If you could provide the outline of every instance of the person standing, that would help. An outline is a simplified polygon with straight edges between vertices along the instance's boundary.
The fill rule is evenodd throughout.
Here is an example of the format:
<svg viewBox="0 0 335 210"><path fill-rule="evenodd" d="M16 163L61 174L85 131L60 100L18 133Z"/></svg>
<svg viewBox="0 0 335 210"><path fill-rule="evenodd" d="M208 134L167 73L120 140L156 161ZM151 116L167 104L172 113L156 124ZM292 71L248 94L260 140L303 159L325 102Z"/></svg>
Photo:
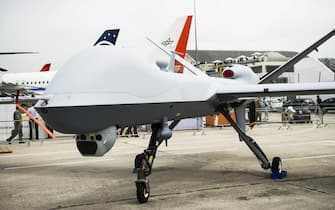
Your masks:
<svg viewBox="0 0 335 210"><path fill-rule="evenodd" d="M263 106L260 98L259 97L256 101L256 121L257 121L261 122L262 120L262 112Z"/></svg>
<svg viewBox="0 0 335 210"><path fill-rule="evenodd" d="M18 108L17 106L16 109L13 114L14 125L14 129L11 132L11 136L6 140L10 145L13 138L14 139L18 134L19 136L19 143L24 143L26 142L22 141L23 134L22 129L22 118L21 113Z"/></svg>
<svg viewBox="0 0 335 210"><path fill-rule="evenodd" d="M264 96L263 100L264 114L265 115L264 118L265 121L269 120L268 111L269 104L266 98Z"/></svg>
<svg viewBox="0 0 335 210"><path fill-rule="evenodd" d="M29 119L29 140L32 140L33 132L33 126L35 130L35 139L38 140L39 138L39 128L37 123L36 123L31 119ZM36 120L38 118L38 114L34 107L33 106L29 108L28 111Z"/></svg>
<svg viewBox="0 0 335 210"><path fill-rule="evenodd" d="M130 127L132 128L132 132L131 130L132 134L132 137L139 137L137 129L137 126Z"/></svg>
<svg viewBox="0 0 335 210"><path fill-rule="evenodd" d="M317 109L316 113L321 114L322 114L322 111L320 105L322 102L322 101L319 95L317 95L317 101L316 99L317 103Z"/></svg>
<svg viewBox="0 0 335 210"><path fill-rule="evenodd" d="M139 137L137 130L137 127L135 126L131 126L127 127L129 129L127 129L125 134L127 138L128 137Z"/></svg>

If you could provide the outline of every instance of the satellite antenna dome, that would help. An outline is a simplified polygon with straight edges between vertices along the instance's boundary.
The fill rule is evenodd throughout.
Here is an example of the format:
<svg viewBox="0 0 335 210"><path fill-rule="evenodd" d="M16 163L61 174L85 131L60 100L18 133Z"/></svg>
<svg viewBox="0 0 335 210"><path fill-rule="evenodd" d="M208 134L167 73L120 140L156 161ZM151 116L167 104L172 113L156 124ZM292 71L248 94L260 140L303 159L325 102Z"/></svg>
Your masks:
<svg viewBox="0 0 335 210"><path fill-rule="evenodd" d="M158 60L157 59L156 64L160 69L161 70L162 70L166 71L169 64L167 61L162 60Z"/></svg>

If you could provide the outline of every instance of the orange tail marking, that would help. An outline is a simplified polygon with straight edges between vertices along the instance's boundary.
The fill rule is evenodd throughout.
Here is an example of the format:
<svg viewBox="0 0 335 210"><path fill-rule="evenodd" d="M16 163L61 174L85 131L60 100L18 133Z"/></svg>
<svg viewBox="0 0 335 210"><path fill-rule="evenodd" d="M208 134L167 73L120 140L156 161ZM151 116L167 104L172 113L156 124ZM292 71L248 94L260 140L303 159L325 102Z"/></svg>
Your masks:
<svg viewBox="0 0 335 210"><path fill-rule="evenodd" d="M185 24L179 39L175 50L178 54L180 56L183 58L184 58L186 54L186 50L189 36L192 20L192 16L188 16L186 20ZM177 72L178 73L183 73L183 66L177 61L175 61L175 67L177 67L179 68Z"/></svg>

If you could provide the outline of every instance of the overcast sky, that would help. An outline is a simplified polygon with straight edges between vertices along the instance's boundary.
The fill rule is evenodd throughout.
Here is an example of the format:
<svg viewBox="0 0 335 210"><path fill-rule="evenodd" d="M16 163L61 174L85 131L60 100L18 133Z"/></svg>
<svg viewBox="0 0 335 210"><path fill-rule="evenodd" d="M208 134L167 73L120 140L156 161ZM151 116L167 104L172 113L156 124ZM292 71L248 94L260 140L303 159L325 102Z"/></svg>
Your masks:
<svg viewBox="0 0 335 210"><path fill-rule="evenodd" d="M81 50L91 46L105 29L121 28L118 45L133 46L146 40L142 39L147 36L157 40L165 33L176 17L193 14L194 0L107 0L84 1L80 0L0 0L0 52L7 51L38 51L38 55L13 55L0 57L0 66L8 69L12 72L21 72L38 71L43 64L48 62L52 62L52 70L56 70L70 57ZM335 0L329 0L226 0L196 0L198 43L198 49L215 50L283 50L300 51L335 28ZM316 57L335 57L335 37L319 48L319 53L312 53ZM194 49L194 29L193 24L188 49Z"/></svg>

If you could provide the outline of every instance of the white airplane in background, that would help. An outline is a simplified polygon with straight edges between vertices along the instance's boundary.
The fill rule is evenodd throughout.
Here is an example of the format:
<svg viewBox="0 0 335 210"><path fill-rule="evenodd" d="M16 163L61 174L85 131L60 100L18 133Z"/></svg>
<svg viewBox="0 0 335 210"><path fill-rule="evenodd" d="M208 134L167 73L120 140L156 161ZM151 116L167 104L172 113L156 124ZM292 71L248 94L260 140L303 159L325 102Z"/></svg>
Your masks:
<svg viewBox="0 0 335 210"><path fill-rule="evenodd" d="M51 64L49 63L43 66L39 72L19 73L7 73L2 76L0 86L0 91L3 92L11 94L16 94L17 89L18 90L23 94L28 94L39 95L43 93L44 93L45 89L52 78L54 76L55 72L49 71L50 69Z"/></svg>
<svg viewBox="0 0 335 210"><path fill-rule="evenodd" d="M159 65L159 69L154 63L147 63L143 57L143 52L135 49L99 46L90 48L80 53L71 59L60 69L47 88L43 100L39 100L35 107L44 120L55 129L63 133L77 134L76 139L77 148L83 156L102 156L112 148L116 140L118 127L131 126L146 124L152 124L152 135L147 149L142 153L136 156L135 163L137 198L140 203L147 202L151 193L147 177L151 174L153 163L158 148L161 143L171 138L173 129L181 119L210 115L218 112L224 115L238 134L240 140L245 142L258 159L263 169L270 169L274 174L282 173L280 157L274 157L271 163L257 143L245 133L245 107L254 101L256 97L319 94L335 93L335 83L267 84L318 47L335 34L334 30L291 59L287 63L260 79L250 68L239 65L233 65L224 69L222 78L216 78L210 77L180 57L177 52L172 52L161 45L148 40L172 58L167 66ZM176 60L192 73L188 75L176 74L169 71L174 64ZM229 108L234 108L236 116L236 124L229 115ZM174 121L168 126L170 120Z"/></svg>

